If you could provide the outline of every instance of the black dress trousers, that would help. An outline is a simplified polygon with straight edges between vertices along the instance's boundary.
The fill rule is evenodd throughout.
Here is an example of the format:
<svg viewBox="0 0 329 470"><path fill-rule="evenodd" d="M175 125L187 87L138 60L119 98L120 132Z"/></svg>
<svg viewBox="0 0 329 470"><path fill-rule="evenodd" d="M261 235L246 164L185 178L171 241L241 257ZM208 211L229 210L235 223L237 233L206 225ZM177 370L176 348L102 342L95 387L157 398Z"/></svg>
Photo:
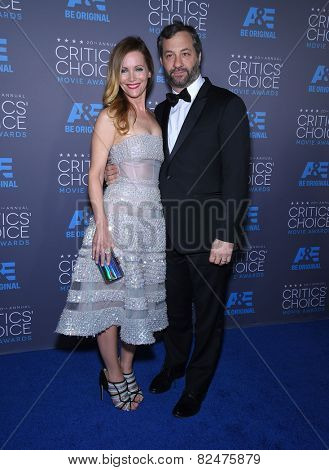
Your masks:
<svg viewBox="0 0 329 470"><path fill-rule="evenodd" d="M164 335L166 350L165 366L179 370L186 368L186 377L185 390L198 396L202 399L206 393L217 365L221 350L225 316L224 317L227 284L231 270L230 264L220 266L209 262L209 253L182 254L172 248L167 250L167 269L166 284L169 325ZM195 324L193 324L192 301L195 308ZM193 350L191 350L194 338Z"/></svg>

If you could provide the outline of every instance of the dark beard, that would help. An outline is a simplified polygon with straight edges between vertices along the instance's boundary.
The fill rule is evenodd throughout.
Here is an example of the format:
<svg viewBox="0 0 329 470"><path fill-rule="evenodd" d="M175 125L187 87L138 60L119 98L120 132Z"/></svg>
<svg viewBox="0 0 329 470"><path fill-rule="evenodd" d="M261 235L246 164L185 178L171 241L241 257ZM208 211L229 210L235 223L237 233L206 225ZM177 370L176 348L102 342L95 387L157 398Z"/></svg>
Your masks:
<svg viewBox="0 0 329 470"><path fill-rule="evenodd" d="M181 80L175 80L171 75L176 69L171 70L169 74L164 68L164 72L167 83L173 88L175 87L178 88L185 88L192 84L198 77L200 73L200 65L198 60L189 72L186 68L180 68L177 70L183 70L187 72L187 76L186 77L183 81Z"/></svg>

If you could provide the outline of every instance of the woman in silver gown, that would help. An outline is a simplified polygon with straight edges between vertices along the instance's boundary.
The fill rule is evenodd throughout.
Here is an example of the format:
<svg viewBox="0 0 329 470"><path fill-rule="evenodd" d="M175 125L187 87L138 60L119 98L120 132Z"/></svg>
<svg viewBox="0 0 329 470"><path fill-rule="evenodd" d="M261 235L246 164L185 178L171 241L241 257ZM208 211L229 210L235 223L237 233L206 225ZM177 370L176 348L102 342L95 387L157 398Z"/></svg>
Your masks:
<svg viewBox="0 0 329 470"><path fill-rule="evenodd" d="M98 346L105 365L100 374L101 397L104 389L109 392L114 406L123 410L136 410L143 398L143 394L137 383L133 370L133 361L136 345L154 343L153 332L167 328L165 293L165 227L158 184L159 170L164 157L162 143L161 130L152 113L146 109L145 99L154 71L151 55L143 41L135 37L127 37L118 43L111 54L106 87L103 98L104 106L97 119L92 137L91 160L88 189L93 212L79 252L65 306L56 329L57 333L80 336L97 336ZM114 283L105 284L96 263L110 263L111 247L119 260L125 276ZM119 167L119 177L115 183L107 186L103 195L104 169L109 159ZM118 335L121 340L121 349L118 357Z"/></svg>

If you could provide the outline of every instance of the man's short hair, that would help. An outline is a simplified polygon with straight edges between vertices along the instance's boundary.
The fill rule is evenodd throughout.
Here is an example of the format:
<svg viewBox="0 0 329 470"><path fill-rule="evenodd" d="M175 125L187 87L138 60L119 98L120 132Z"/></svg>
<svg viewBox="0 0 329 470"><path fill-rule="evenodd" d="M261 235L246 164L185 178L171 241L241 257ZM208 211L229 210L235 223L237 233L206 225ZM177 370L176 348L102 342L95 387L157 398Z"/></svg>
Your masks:
<svg viewBox="0 0 329 470"><path fill-rule="evenodd" d="M196 30L193 26L187 25L180 21L174 21L173 23L164 27L157 39L157 45L159 56L162 57L163 51L163 39L169 39L173 37L176 33L184 31L191 35L193 41L193 45L197 55L199 56L200 53L202 53L202 44L198 34Z"/></svg>

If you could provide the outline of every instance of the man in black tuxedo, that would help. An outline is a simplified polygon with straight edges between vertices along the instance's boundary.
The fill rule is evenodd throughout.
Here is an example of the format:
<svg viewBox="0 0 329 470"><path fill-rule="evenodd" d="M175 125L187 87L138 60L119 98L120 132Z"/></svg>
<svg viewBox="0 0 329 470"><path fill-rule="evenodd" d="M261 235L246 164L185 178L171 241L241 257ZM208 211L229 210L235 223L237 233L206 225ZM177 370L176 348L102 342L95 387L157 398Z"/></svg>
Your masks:
<svg viewBox="0 0 329 470"><path fill-rule="evenodd" d="M151 382L150 391L154 393L162 393L169 390L174 380L185 375L185 387L182 395L172 411L175 417L188 417L197 413L205 396L216 368L220 352L224 327L225 294L231 269L230 264L234 243L239 244L242 234L241 224L246 209L248 193L249 128L245 105L239 97L225 89L216 87L200 74L202 47L198 34L193 27L177 22L164 28L158 39L158 50L168 83L173 91L167 94L167 99L156 107L155 114L163 133L165 159L160 169L160 188L165 215L167 234L167 266L166 285L169 326L164 334L166 354L162 370ZM192 303L195 311L195 323L193 326Z"/></svg>
<svg viewBox="0 0 329 470"><path fill-rule="evenodd" d="M172 89L166 100L156 107L155 113L163 132L165 159L160 172L160 190L165 211L167 234L167 278L166 282L169 325L164 335L166 355L162 371L151 381L150 392L160 393L169 389L174 379L185 375L185 389L173 412L176 417L188 417L197 413L208 389L219 358L224 326L225 294L230 271L230 263L234 245L242 236L241 224L245 212L248 193L249 128L245 105L239 97L225 89L216 87L200 75L201 42L195 29L182 23L175 23L164 28L158 39L158 50L168 83ZM195 308L195 323L193 336L192 311L192 301Z"/></svg>

